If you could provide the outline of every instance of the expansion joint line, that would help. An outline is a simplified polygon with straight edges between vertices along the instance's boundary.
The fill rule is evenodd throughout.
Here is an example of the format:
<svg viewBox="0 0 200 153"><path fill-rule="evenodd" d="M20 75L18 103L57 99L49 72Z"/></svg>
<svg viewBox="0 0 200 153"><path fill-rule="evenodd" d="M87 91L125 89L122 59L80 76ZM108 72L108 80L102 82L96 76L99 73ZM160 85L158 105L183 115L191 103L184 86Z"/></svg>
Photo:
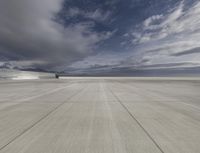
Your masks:
<svg viewBox="0 0 200 153"><path fill-rule="evenodd" d="M132 119L136 121L136 122L141 128L150 139L160 151L161 153L165 153L164 152L160 146L159 145L149 133L143 126L136 118L129 110L122 102L114 92L109 88L109 89L112 94L120 104L127 112L131 117Z"/></svg>
<svg viewBox="0 0 200 153"><path fill-rule="evenodd" d="M9 145L20 137L27 132L37 125L39 123L45 119L51 114L57 110L62 106L65 104L66 104L66 102L62 102L62 103L58 105L53 109L46 114L37 121L30 126L28 127L20 133L17 135L11 140L6 144L1 147L0 150L0 151L7 147ZM83 88L80 89L82 90L79 90L72 95L68 98L64 101L67 101L71 99L78 94L83 91L85 87Z"/></svg>

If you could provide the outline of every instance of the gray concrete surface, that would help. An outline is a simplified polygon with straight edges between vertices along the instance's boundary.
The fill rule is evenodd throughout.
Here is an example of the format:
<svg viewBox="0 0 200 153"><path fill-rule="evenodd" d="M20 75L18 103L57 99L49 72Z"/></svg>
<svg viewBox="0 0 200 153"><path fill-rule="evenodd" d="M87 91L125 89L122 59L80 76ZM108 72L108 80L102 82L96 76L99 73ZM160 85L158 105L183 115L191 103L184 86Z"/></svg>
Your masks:
<svg viewBox="0 0 200 153"><path fill-rule="evenodd" d="M200 80L193 78L74 78L69 78L57 80L52 79L46 80L10 81L0 81L0 153L200 153L200 147Z"/></svg>

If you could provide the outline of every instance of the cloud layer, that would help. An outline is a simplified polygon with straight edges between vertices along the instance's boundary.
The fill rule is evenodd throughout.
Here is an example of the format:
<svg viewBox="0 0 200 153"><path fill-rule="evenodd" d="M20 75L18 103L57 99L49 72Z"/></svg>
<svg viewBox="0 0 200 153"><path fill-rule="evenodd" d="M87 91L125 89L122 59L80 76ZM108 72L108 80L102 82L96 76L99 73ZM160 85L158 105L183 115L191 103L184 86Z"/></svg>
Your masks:
<svg viewBox="0 0 200 153"><path fill-rule="evenodd" d="M131 41L135 44L138 44L138 51L142 54L142 58L148 58L149 64L160 63L188 62L199 63L200 57L200 49L199 51L200 44L199 39L200 41L200 2L196 2L191 6L189 8L183 0L178 6L169 11L169 13L164 15L164 14L155 15L148 18L143 22L143 25L137 36L133 35L133 40Z"/></svg>
<svg viewBox="0 0 200 153"><path fill-rule="evenodd" d="M129 0L114 0L110 1L102 0L100 4L98 0L90 1L54 0L20 0L16 1L10 0L0 0L0 65L7 63L22 68L40 68L46 70L64 71L74 73L105 73L109 72L118 73L126 71L126 73L138 70L155 70L191 68L200 67L200 2L197 0L186 1L178 0L171 1L171 0L162 1L156 0L139 0L135 1Z"/></svg>
<svg viewBox="0 0 200 153"><path fill-rule="evenodd" d="M111 57L106 54L105 53L103 58L101 54L102 59L108 57L111 59L116 59L113 65L112 60L103 64L97 60L96 63L92 62L89 62L90 64L84 60L81 64L79 61L79 65L84 65L86 62L87 68L94 67L94 65L103 66L111 71L114 69L128 69L130 72L135 70L176 69L200 67L200 2L198 1L194 2L191 6L184 1L180 1L175 7L167 11L167 13L161 14L156 14L145 19L144 21L133 28L130 28L129 31L123 34L124 41L121 42L121 45L128 48L128 50L124 56L119 54L120 58L115 58L116 54ZM100 55L97 55L92 58L94 59L98 59ZM86 61L92 61L91 59Z"/></svg>
<svg viewBox="0 0 200 153"><path fill-rule="evenodd" d="M68 25L67 27L55 22L55 18L56 14L62 9L62 0L20 0L16 1L10 0L1 0L0 3L0 55L1 59L7 60L13 62L17 65L16 61L20 61L20 63L27 63L23 66L35 66L54 69L59 66L64 64L68 64L72 62L80 59L92 53L97 43L109 37L110 33L99 33L91 30L93 25L93 24L89 22L85 22L81 23ZM101 18L101 13L97 11L92 15L87 14L92 18ZM77 11L71 11L71 15L75 15Z"/></svg>

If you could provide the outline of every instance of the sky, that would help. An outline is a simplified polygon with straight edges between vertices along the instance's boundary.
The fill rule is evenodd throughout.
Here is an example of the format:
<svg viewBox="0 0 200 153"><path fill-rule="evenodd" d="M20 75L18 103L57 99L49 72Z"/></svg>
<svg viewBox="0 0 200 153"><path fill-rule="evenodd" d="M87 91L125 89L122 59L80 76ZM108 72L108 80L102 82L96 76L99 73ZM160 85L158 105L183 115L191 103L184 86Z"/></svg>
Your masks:
<svg viewBox="0 0 200 153"><path fill-rule="evenodd" d="M181 70L188 72L200 71L200 0L41 0L0 0L0 67L8 67L16 69L30 69L59 72L63 72L67 74L91 74L102 75L106 74L117 75L123 74L132 75L137 72L143 73L143 71L150 73L156 73L160 72L171 73L175 73Z"/></svg>

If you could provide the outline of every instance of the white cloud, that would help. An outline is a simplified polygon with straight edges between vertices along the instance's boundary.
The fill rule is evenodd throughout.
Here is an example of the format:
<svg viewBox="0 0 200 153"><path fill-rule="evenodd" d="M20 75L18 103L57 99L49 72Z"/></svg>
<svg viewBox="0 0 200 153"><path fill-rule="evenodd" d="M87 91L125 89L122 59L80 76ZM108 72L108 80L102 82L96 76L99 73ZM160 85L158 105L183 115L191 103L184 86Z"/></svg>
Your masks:
<svg viewBox="0 0 200 153"><path fill-rule="evenodd" d="M200 58L200 50L198 54L197 48L194 53L193 49L200 47L200 3L199 1L194 4L187 9L185 6L184 0L175 8L166 15L155 15L145 20L142 25L142 30L133 32L133 38L132 42L138 45L137 51L133 57L141 60L145 57L148 57L149 63L142 63L145 64L162 64L160 63L167 64L173 62L177 62L181 63L188 62L197 62ZM185 52L186 50L188 54L177 54L177 53ZM173 58L173 54L180 55ZM198 61L197 65L200 65ZM191 49L191 54L189 53Z"/></svg>
<svg viewBox="0 0 200 153"><path fill-rule="evenodd" d="M129 39L128 41L124 41L120 44L123 45L127 42L128 43L132 36L132 43L137 46L131 51L126 53L126 56L121 56L118 54L121 58L117 58L113 56L104 56L104 59L101 61L107 61L106 63L112 70L112 67L125 67L139 69L153 69L174 68L193 67L200 66L200 49L198 53L200 45L200 2L197 2L188 8L186 9L184 2L181 2L178 6L174 8L166 14L162 14L152 16L145 20L140 26L142 30L135 30L131 29L129 33L125 33L123 36L125 40ZM97 57L102 57L99 55L91 58L87 61L95 61L93 62L87 62L87 67L97 64L100 65L104 65L98 62ZM116 58L115 63L112 62L114 58Z"/></svg>
<svg viewBox="0 0 200 153"><path fill-rule="evenodd" d="M129 37L129 33L126 33L122 36L126 37Z"/></svg>
<svg viewBox="0 0 200 153"><path fill-rule="evenodd" d="M140 35L140 37L135 37L135 41L133 42L137 42L142 43L150 41L163 39L171 35L173 35L177 37L184 37L182 36L188 34L193 36L194 32L199 29L200 21L199 22L200 16L200 2L195 2L197 3L186 10L184 10L184 1L182 1L176 8L172 9L172 10L169 14L165 15L155 15L148 18L143 22L143 27L141 31L139 33L137 30L138 35ZM142 37L145 37L146 41L141 41L145 38Z"/></svg>
<svg viewBox="0 0 200 153"><path fill-rule="evenodd" d="M93 12L89 12L85 14L85 16L91 19L98 21L104 21L108 19L111 15L111 12L110 11L106 11L104 12L103 10L97 9Z"/></svg>
<svg viewBox="0 0 200 153"><path fill-rule="evenodd" d="M148 18L144 21L144 25L145 27L149 27L150 25L154 24L154 22L159 20L163 18L163 15L155 15L153 16Z"/></svg>
<svg viewBox="0 0 200 153"><path fill-rule="evenodd" d="M90 19L95 21L102 22L103 22L109 19L112 14L111 11L104 11L100 9L97 9L93 11L85 11L75 7L76 8L69 8L69 9L66 14L66 16L71 18L79 16L83 16L82 17Z"/></svg>

